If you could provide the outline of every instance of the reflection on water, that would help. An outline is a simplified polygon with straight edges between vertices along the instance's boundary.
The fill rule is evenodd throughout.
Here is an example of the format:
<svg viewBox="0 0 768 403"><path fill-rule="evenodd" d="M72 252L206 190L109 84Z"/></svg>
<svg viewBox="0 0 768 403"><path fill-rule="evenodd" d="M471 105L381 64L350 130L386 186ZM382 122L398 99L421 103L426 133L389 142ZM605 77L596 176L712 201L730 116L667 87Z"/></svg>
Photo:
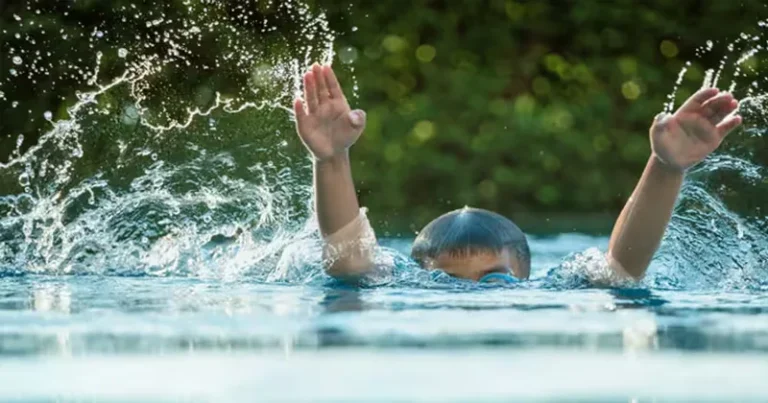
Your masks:
<svg viewBox="0 0 768 403"><path fill-rule="evenodd" d="M114 278L82 277L60 278L29 277L0 279L0 356L26 356L31 354L136 353L187 351L307 350L335 346L349 346L457 348L475 346L504 346L510 348L555 347L595 350L639 352L655 350L768 353L768 297L757 293L701 293L680 291L590 290L563 291L538 289L430 290L389 287L366 289L258 284L249 282L227 283L192 279Z"/></svg>
<svg viewBox="0 0 768 403"><path fill-rule="evenodd" d="M343 288L329 288L325 290L325 296L322 301L322 306L325 307L327 313L331 314L339 312L354 312L363 310L365 307L361 299L361 290L354 288Z"/></svg>
<svg viewBox="0 0 768 403"><path fill-rule="evenodd" d="M41 284L34 284L31 297L32 305L32 310L41 313L69 314L71 311L71 294L69 286L65 283L51 284L53 283L45 283ZM70 329L66 327L55 330L55 336L56 350L59 355L66 356L71 355L72 351L70 336Z"/></svg>
<svg viewBox="0 0 768 403"><path fill-rule="evenodd" d="M659 346L658 341L658 329L656 319L652 314L644 318L636 318L626 325L622 332L623 338L623 344L625 352L632 354L650 350L658 350Z"/></svg>
<svg viewBox="0 0 768 403"><path fill-rule="evenodd" d="M35 284L33 290L31 297L32 303L32 310L39 312L54 312L68 314L71 310L71 293L69 287L66 283L53 284L49 283Z"/></svg>

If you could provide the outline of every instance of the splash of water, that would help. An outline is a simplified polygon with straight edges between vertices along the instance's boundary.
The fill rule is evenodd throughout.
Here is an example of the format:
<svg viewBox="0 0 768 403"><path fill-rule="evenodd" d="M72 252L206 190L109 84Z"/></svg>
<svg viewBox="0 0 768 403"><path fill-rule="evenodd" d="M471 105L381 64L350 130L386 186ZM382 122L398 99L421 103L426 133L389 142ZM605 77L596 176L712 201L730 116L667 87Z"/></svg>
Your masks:
<svg viewBox="0 0 768 403"><path fill-rule="evenodd" d="M768 222L761 208L768 202L768 182L765 170L766 159L764 134L768 127L766 102L768 82L759 67L765 63L768 40L765 30L768 22L761 20L758 24L759 32L751 34L744 33L727 45L717 68L705 71L702 87L716 87L732 93L740 102L738 113L743 116L744 126L730 135L716 153L689 172L649 282L656 286L674 288L768 289ZM690 61L681 72L669 102L664 108L667 113L674 110L675 92L690 66ZM700 57L717 49L711 40L695 52Z"/></svg>
<svg viewBox="0 0 768 403"><path fill-rule="evenodd" d="M55 120L49 110L43 116L53 126L26 149L24 136L19 136L11 160L0 165L0 274L48 273L53 274L178 275L236 278L245 273L266 279L287 245L315 234L309 216L308 164L285 113L300 86L301 73L314 61L331 62L333 37L324 15L313 13L304 3L255 1L237 3L184 1L187 13L173 14L171 9L142 10L135 5L123 6L116 14L123 22L146 27L120 33L118 28L82 27L96 57L90 70L73 61L59 79L73 79L87 91L78 92L66 115ZM14 75L31 83L48 73L45 54L8 43L14 61ZM36 46L33 32L16 39ZM64 32L62 41L73 38Z"/></svg>

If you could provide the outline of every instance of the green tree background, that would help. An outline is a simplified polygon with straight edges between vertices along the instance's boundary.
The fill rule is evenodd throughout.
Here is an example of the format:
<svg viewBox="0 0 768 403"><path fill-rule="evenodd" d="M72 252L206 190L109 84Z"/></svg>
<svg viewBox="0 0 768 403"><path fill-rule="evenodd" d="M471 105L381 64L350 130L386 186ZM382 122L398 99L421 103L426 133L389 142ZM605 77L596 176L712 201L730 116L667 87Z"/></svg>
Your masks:
<svg viewBox="0 0 768 403"><path fill-rule="evenodd" d="M468 0L358 1L310 0L312 8L324 11L338 36L336 40L337 62L344 65L342 79L353 104L368 111L368 128L352 152L355 176L362 202L384 231L416 230L440 213L467 205L493 209L542 230L607 230L632 189L650 152L646 133L653 117L662 110L686 61L692 62L677 93L678 104L701 84L706 69L717 67L730 42L742 33L761 34L758 22L768 16L768 8L759 0L735 2L699 0L605 0L556 1ZM0 2L3 53L0 57L0 81L9 81L10 56L6 51L21 28L12 21L15 13L46 22L48 34L89 29L87 21L120 25L110 11L132 2L144 8L160 7L170 14L183 12L183 1L157 3L123 1L103 2L92 0L75 3L75 10L64 16L53 1L42 16L31 15L23 2ZM73 98L76 81L59 80L43 93L30 86L4 87L7 99L22 99L36 117L46 110L61 111ZM19 132L34 140L45 121L24 119L7 105L0 112L0 158L7 160ZM87 43L72 43L68 48L49 49L62 55L92 55ZM766 63L758 57L747 62L757 72ZM714 42L711 52L696 52L709 40ZM197 76L177 78L194 81L221 79ZM243 26L240 35L260 35ZM269 14L269 0L259 5ZM137 27L121 27L129 34Z"/></svg>

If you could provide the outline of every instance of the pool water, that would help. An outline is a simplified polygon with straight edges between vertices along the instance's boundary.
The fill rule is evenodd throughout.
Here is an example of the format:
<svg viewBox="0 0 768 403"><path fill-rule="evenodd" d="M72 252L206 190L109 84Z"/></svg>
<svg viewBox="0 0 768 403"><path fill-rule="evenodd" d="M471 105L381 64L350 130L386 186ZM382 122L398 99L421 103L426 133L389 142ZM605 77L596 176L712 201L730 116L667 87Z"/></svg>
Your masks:
<svg viewBox="0 0 768 403"><path fill-rule="evenodd" d="M617 289L561 289L549 287L421 287L387 286L357 289L330 283L289 284L245 278L234 281L180 277L143 277L27 275L0 279L0 401L510 401L768 401L768 295L762 291L666 290L645 286ZM531 240L535 277L541 277L568 254L589 247L605 248L606 238L569 234ZM384 241L400 250L408 247L407 239Z"/></svg>

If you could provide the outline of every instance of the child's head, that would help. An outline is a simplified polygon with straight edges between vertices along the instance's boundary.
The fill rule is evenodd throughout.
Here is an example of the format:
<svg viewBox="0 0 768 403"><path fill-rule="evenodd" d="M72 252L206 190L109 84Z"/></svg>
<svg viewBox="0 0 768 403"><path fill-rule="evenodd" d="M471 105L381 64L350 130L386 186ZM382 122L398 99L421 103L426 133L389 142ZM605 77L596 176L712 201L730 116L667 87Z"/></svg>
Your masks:
<svg viewBox="0 0 768 403"><path fill-rule="evenodd" d="M528 278L530 270L530 252L525 235L512 221L498 214L485 210L465 207L445 214L435 219L422 230L414 242L411 253L413 258L425 268L438 268L454 276L478 281L484 275L494 272L509 272L519 279Z"/></svg>

